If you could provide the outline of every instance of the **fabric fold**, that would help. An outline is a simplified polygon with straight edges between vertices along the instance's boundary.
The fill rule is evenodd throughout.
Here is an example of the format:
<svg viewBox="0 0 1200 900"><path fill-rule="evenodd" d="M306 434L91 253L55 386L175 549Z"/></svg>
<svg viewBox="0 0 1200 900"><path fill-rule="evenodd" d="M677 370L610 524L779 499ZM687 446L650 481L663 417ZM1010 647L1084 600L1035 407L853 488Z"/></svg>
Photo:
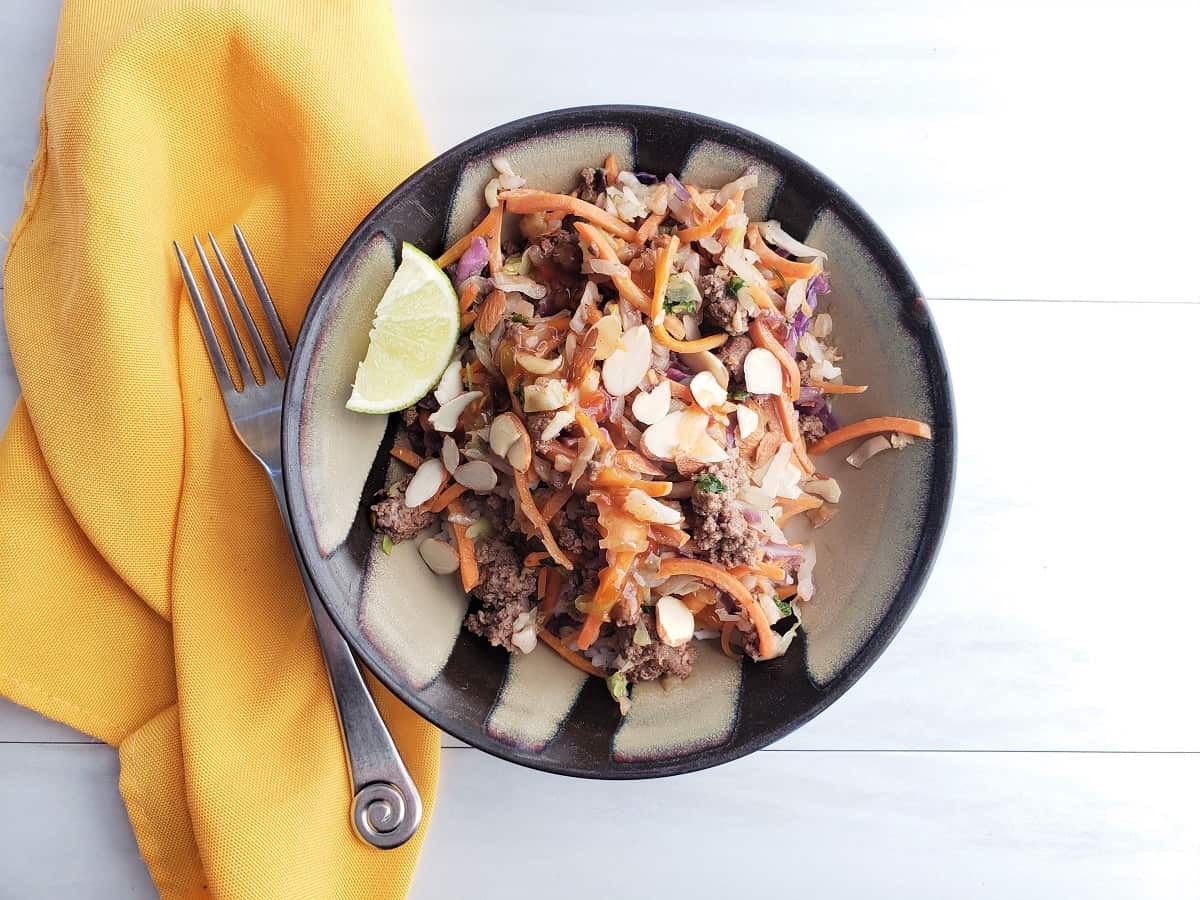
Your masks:
<svg viewBox="0 0 1200 900"><path fill-rule="evenodd" d="M254 249L288 331L295 337L311 294L337 248L366 212L429 155L402 67L386 0L257 3L210 0L65 0L28 200L14 231L5 268L7 326L23 394L0 450L0 693L120 747L121 788L143 856L163 897L315 897L400 896L408 889L425 828L403 849L383 854L356 841L349 824L350 789L334 709L306 601L266 477L233 435L172 256L170 242L209 232L230 247L232 225L239 222ZM438 732L373 683L373 688L431 814L438 767Z"/></svg>

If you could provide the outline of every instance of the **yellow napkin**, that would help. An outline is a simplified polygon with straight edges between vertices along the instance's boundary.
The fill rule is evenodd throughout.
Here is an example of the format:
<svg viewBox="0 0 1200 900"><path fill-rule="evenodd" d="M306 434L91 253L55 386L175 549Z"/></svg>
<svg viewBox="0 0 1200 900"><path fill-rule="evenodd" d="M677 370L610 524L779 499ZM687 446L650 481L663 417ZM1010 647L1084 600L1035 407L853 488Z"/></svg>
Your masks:
<svg viewBox="0 0 1200 900"><path fill-rule="evenodd" d="M65 0L26 206L14 229L5 270L7 325L23 395L0 446L0 694L120 747L122 795L149 870L164 897L291 898L400 897L410 883L424 827L407 847L386 854L358 843L349 826L350 789L334 710L305 598L267 480L231 431L169 244L211 229L228 248L234 221L244 228L293 338L323 270L352 227L428 154L404 73L387 0ZM430 812L438 778L437 732L374 683L373 688Z"/></svg>

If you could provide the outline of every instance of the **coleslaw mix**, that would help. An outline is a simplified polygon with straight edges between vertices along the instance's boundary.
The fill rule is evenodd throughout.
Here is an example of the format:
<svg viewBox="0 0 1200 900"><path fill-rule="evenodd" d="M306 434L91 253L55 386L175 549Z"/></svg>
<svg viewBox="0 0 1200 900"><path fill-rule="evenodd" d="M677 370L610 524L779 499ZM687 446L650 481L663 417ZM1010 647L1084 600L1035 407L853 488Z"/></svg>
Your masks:
<svg viewBox="0 0 1200 900"><path fill-rule="evenodd" d="M883 450L931 436L927 424L888 416L838 427L830 398L868 389L843 382L832 317L820 304L829 287L826 254L795 239L776 221L750 222L743 202L759 181L753 169L725 185L706 186L619 169L611 155L602 167L585 169L571 195L533 188L501 157L484 192L488 214L435 261L450 274L459 298L463 331L456 354L434 391L402 414L403 427L392 454L405 466L372 510L386 552L398 540L419 540L419 552L434 572L457 575L476 601L466 626L499 647L528 654L540 640L576 667L603 679L624 711L634 681L688 677L699 641L713 640L730 656L769 661L786 653L799 627L800 606L815 596L813 542L795 542L784 531L790 521L818 529L836 513L842 490L813 460L847 441L862 442L847 458L856 467Z"/></svg>

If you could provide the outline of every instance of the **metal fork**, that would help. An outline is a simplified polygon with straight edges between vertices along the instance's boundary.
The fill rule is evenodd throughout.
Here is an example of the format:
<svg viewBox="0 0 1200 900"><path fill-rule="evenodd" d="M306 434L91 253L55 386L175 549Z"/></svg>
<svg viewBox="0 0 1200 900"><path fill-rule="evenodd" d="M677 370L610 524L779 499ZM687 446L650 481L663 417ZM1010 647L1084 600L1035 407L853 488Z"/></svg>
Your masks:
<svg viewBox="0 0 1200 900"><path fill-rule="evenodd" d="M233 380L199 288L179 242L173 242L181 271L235 434L266 471L274 491L304 585L332 687L354 794L350 817L356 833L370 845L389 850L406 842L415 833L422 815L421 799L371 696L350 649L321 602L300 555L286 506L281 465L281 415L285 373L292 357L290 345L260 271L239 227L234 225L235 236L270 332L270 339L285 372L277 373L242 293L211 231L208 240L239 312L263 376L263 384L257 382L219 284L198 237L192 236L198 257L226 333L242 385L240 390Z"/></svg>

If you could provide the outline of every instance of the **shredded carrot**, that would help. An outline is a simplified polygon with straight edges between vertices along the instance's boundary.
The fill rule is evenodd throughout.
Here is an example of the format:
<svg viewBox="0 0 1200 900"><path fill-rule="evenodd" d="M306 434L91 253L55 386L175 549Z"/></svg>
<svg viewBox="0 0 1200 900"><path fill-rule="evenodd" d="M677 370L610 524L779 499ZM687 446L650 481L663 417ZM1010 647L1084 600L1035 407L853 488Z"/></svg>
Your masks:
<svg viewBox="0 0 1200 900"><path fill-rule="evenodd" d="M797 591L797 585L778 585L776 588L776 595L779 599L786 600L796 595Z"/></svg>
<svg viewBox="0 0 1200 900"><path fill-rule="evenodd" d="M566 661L577 669L595 677L603 679L607 677L605 673L590 663L582 655L572 651L556 637L544 628L538 628L538 637Z"/></svg>
<svg viewBox="0 0 1200 900"><path fill-rule="evenodd" d="M643 222L639 227L637 231L637 238L639 242L644 243L648 242L656 233L664 218L661 214L652 213Z"/></svg>
<svg viewBox="0 0 1200 900"><path fill-rule="evenodd" d="M885 416L866 419L838 429L826 435L815 443L810 449L811 455L820 455L847 441L880 433L897 432L925 439L931 439L931 429L926 423L911 419L891 416Z"/></svg>
<svg viewBox="0 0 1200 900"><path fill-rule="evenodd" d="M823 501L821 498L804 494L802 497L793 499L779 497L776 501L776 505L780 506L782 511L780 517L776 520L776 524L781 526L797 514L820 507Z"/></svg>
<svg viewBox="0 0 1200 900"><path fill-rule="evenodd" d="M504 263L501 245L501 237L503 218L504 201L500 201L495 209L498 213L497 226L487 240L490 274L495 278L500 271Z"/></svg>
<svg viewBox="0 0 1200 900"><path fill-rule="evenodd" d="M680 243L677 235L672 235L667 247L661 249L657 255L654 273L654 284L653 293L651 297L649 314L652 324L661 325L664 317L663 302L672 264Z"/></svg>
<svg viewBox="0 0 1200 900"><path fill-rule="evenodd" d="M598 441L601 446L605 446L609 443L604 433L590 416L581 410L577 410L575 417L576 424L579 426L586 436L591 437Z"/></svg>
<svg viewBox="0 0 1200 900"><path fill-rule="evenodd" d="M469 593L479 583L480 575L477 563L474 543L473 539L467 536L467 526L451 521L451 526L454 532L458 551L460 567L460 575L464 590ZM453 500L447 505L452 515L459 516L465 515L460 500Z"/></svg>
<svg viewBox="0 0 1200 900"><path fill-rule="evenodd" d="M787 386L790 398L793 402L799 399L802 379L794 354L788 352L779 342L761 317L753 320L750 326L750 333L753 340L758 347L768 350L779 362L787 376Z"/></svg>
<svg viewBox="0 0 1200 900"><path fill-rule="evenodd" d="M816 274L820 271L820 266L815 263L803 263L787 259L779 255L766 244L756 226L751 226L748 231L748 236L750 247L759 257L762 264L768 268L777 270L781 275L793 278L809 278Z"/></svg>
<svg viewBox="0 0 1200 900"><path fill-rule="evenodd" d="M610 153L605 159L603 165L607 186L613 186L616 184L618 173L616 158L614 154Z"/></svg>
<svg viewBox="0 0 1200 900"><path fill-rule="evenodd" d="M620 262L618 255L608 239L594 227L584 222L576 222L575 227L583 239L596 247L596 255L601 259L613 262ZM650 299L631 279L620 276L613 276L612 280L620 295L641 312L648 313L650 306Z"/></svg>
<svg viewBox="0 0 1200 900"><path fill-rule="evenodd" d="M658 523L651 523L649 527L649 534L652 539L662 545L677 548L683 547L690 539L690 535L677 526ZM680 482L686 485L691 484L687 482Z"/></svg>
<svg viewBox="0 0 1200 900"><path fill-rule="evenodd" d="M458 260L476 237L488 238L494 233L498 233L502 208L498 206L491 209L481 222L469 232L453 244L435 261L438 268L444 268Z"/></svg>
<svg viewBox="0 0 1200 900"><path fill-rule="evenodd" d="M608 467L599 472L592 482L593 487L613 487L631 489L635 488L642 490L650 497L665 497L670 493L674 486L672 482L659 482L642 480L613 467Z"/></svg>
<svg viewBox="0 0 1200 900"><path fill-rule="evenodd" d="M666 348L678 353L692 353L714 349L721 346L729 339L730 335L724 332L699 338L694 340L678 340L672 337L661 324L652 326L655 339Z"/></svg>
<svg viewBox="0 0 1200 900"><path fill-rule="evenodd" d="M464 331L472 326L478 317L478 311L473 309L462 314L460 318L460 330Z"/></svg>
<svg viewBox="0 0 1200 900"><path fill-rule="evenodd" d="M596 205L576 197L523 188L504 192L500 196L507 204L509 211L518 214L549 211L560 211L587 220L628 242L637 241L637 233L635 229Z"/></svg>
<svg viewBox="0 0 1200 900"><path fill-rule="evenodd" d="M849 385L824 381L822 380L812 379L808 384L819 389L824 393L829 394L860 394L868 390L868 385Z"/></svg>
<svg viewBox="0 0 1200 900"><path fill-rule="evenodd" d="M479 282L473 281L466 286L460 299L460 313L466 313L470 308L480 291Z"/></svg>
<svg viewBox="0 0 1200 900"><path fill-rule="evenodd" d="M794 454L800 467L805 473L810 475L815 472L815 467L809 458L803 436L799 430L795 409L790 401L782 395L776 395L774 399L776 404L776 410L786 438L792 445Z"/></svg>
<svg viewBox="0 0 1200 900"><path fill-rule="evenodd" d="M571 561L558 546L546 521L533 501L527 480L522 474L518 473L514 480L518 496L520 508L526 516L538 531L549 554L557 563L569 571L573 570L574 566Z"/></svg>
<svg viewBox="0 0 1200 900"><path fill-rule="evenodd" d="M677 236L683 245L712 236L734 212L734 205L732 201L728 201L716 214L703 223L677 232Z"/></svg>
<svg viewBox="0 0 1200 900"><path fill-rule="evenodd" d="M390 451L390 455L409 466L415 468L419 467L425 460L409 448L394 446Z"/></svg>
<svg viewBox="0 0 1200 900"><path fill-rule="evenodd" d="M564 486L548 498L540 511L544 519L549 522L555 517L575 491L569 486Z"/></svg>
<svg viewBox="0 0 1200 900"><path fill-rule="evenodd" d="M776 303L763 287L756 284L748 283L747 288L756 303L761 309L774 312L780 308L780 304Z"/></svg>
<svg viewBox="0 0 1200 900"><path fill-rule="evenodd" d="M532 568L538 566L544 561L549 558L549 553L542 551L537 551L527 554L523 561L524 568Z"/></svg>
<svg viewBox="0 0 1200 900"><path fill-rule="evenodd" d="M725 621L721 630L721 649L726 656L732 659L738 659L738 655L733 652L729 641L736 623L731 621Z"/></svg>
<svg viewBox="0 0 1200 900"><path fill-rule="evenodd" d="M694 207L707 218L714 216L716 212L704 197L700 190L690 184L684 186L691 198L691 201Z"/></svg>
<svg viewBox="0 0 1200 900"><path fill-rule="evenodd" d="M774 657L775 637L761 608L748 589L735 577L725 570L705 561L683 557L675 557L662 560L659 569L659 577L668 577L678 574L690 575L708 581L721 590L733 597L754 625L758 636L760 656L767 659Z"/></svg>
<svg viewBox="0 0 1200 900"><path fill-rule="evenodd" d="M539 581L545 572L545 583L539 587L541 600L540 611L544 618L551 615L558 601L563 582L562 576L557 569L544 567L539 571Z"/></svg>
<svg viewBox="0 0 1200 900"><path fill-rule="evenodd" d="M680 598L682 601L694 615L702 611L708 604L705 598L694 592Z"/></svg>
<svg viewBox="0 0 1200 900"><path fill-rule="evenodd" d="M450 503L456 500L465 492L466 488L461 484L457 483L453 483L444 489L443 491L430 501L427 508L431 512L439 512L446 508Z"/></svg>
<svg viewBox="0 0 1200 900"><path fill-rule="evenodd" d="M577 645L584 651L592 645L598 636L600 627L609 610L619 601L626 577L636 557L635 553L628 550L609 554L613 561L601 571L599 578L599 583L594 595L590 611L576 640Z"/></svg>

